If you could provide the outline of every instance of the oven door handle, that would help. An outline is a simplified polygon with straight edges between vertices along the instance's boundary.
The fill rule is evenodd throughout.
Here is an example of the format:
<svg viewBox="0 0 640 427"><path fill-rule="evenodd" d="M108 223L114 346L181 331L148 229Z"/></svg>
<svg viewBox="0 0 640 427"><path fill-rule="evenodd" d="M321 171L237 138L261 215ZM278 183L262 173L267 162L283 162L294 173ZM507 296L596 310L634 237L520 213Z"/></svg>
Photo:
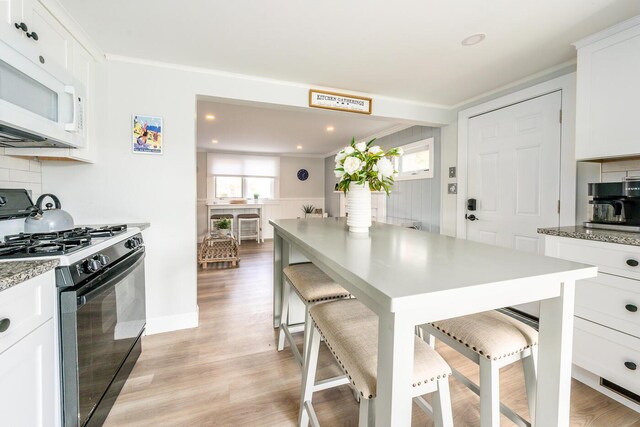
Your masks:
<svg viewBox="0 0 640 427"><path fill-rule="evenodd" d="M97 281L104 280L104 282L96 286L87 286L86 291L77 293L77 306L78 308L86 304L111 288L123 278L129 274L142 263L145 257L145 252L144 247L141 247L126 259L104 273L109 277L105 279L102 279L106 276L99 277Z"/></svg>

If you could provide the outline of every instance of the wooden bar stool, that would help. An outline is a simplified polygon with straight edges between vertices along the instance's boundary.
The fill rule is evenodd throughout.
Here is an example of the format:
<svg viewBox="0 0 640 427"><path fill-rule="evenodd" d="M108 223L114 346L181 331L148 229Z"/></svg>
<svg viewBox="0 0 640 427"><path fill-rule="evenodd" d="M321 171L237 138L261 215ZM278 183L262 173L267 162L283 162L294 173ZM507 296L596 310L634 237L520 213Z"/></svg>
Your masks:
<svg viewBox="0 0 640 427"><path fill-rule="evenodd" d="M308 348L308 332L311 328L311 320L309 314L309 309L316 304L332 300L347 298L351 296L343 287L336 283L328 276L312 263L291 264L283 269L284 283L283 282L281 323L279 329L278 352L283 350L286 338L298 363L302 366L305 359L298 350L291 333L300 331L303 329L293 327L289 323L289 300L291 287L296 292L305 306L305 322L303 326L304 334L303 352L305 355Z"/></svg>
<svg viewBox="0 0 640 427"><path fill-rule="evenodd" d="M537 353L538 331L515 319L497 311L490 311L437 322L420 326L425 340L435 348L434 336L480 366L480 387L453 368L453 375L475 393L480 396L481 427L500 426L500 412L519 426L529 426L534 423L535 415ZM499 369L522 359L531 423L500 402L499 389Z"/></svg>
<svg viewBox="0 0 640 427"><path fill-rule="evenodd" d="M237 214L238 224L238 242L240 245L243 238L255 238L258 243L260 243L261 235L260 219L260 215L255 213L247 213L243 214ZM243 234L243 223L255 223L255 232L250 234Z"/></svg>
<svg viewBox="0 0 640 427"><path fill-rule="evenodd" d="M233 234L234 218L234 214L212 214L210 218L210 231L218 227L214 227L217 220L224 219L229 219L230 221L230 231L232 236Z"/></svg>
<svg viewBox="0 0 640 427"><path fill-rule="evenodd" d="M310 422L315 426L319 425L312 403L313 392L344 384L350 384L360 396L359 426L375 425L374 410L377 382L378 316L355 298L317 305L310 308L310 316L314 324L310 331L310 345L304 369L299 417L299 427L306 427ZM420 407L432 416L437 427L453 426L448 378L451 374L451 369L441 356L423 341L416 336L414 352L414 367L412 388L414 400ZM346 375L316 382L315 378L321 336ZM419 396L433 392L433 407Z"/></svg>

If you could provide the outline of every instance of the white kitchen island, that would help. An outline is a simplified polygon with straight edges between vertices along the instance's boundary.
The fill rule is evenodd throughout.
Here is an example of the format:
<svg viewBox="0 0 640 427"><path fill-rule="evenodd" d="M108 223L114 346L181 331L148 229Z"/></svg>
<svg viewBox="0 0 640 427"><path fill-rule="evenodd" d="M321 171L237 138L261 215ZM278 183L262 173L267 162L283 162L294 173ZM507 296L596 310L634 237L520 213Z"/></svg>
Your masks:
<svg viewBox="0 0 640 427"><path fill-rule="evenodd" d="M376 426L409 426L411 422L411 387L415 325L535 301L541 301L536 426L569 426L569 409L575 280L597 276L597 267L512 250L465 240L375 222L367 235L349 234L344 217L327 219L275 220L270 221L274 228L274 270L273 315L274 327L279 325L282 284L282 268L290 263L310 260L372 310L379 315L378 380L376 406Z"/></svg>

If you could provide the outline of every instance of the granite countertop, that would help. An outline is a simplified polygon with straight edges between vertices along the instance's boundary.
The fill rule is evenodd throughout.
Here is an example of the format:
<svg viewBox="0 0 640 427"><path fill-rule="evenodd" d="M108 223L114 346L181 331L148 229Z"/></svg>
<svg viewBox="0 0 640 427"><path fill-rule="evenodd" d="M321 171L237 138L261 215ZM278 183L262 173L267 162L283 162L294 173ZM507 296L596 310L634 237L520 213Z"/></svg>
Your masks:
<svg viewBox="0 0 640 427"><path fill-rule="evenodd" d="M581 239L611 243L640 246L640 233L639 233L587 228L580 225L548 228L541 228L537 230L538 233L553 236Z"/></svg>
<svg viewBox="0 0 640 427"><path fill-rule="evenodd" d="M11 261L3 262L0 263L0 292L25 281L42 274L55 268L59 265L59 259L49 259L47 260Z"/></svg>

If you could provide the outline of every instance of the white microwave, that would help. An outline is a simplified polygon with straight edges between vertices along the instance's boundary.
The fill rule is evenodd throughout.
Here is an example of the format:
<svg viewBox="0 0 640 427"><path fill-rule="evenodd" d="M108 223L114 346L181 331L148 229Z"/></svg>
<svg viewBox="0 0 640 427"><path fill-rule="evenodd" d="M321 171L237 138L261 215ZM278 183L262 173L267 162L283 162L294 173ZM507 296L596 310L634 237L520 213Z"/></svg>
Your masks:
<svg viewBox="0 0 640 427"><path fill-rule="evenodd" d="M84 133L84 87L70 76L62 81L37 65L3 42L0 42L0 147L30 148L41 147L81 148L85 146Z"/></svg>

